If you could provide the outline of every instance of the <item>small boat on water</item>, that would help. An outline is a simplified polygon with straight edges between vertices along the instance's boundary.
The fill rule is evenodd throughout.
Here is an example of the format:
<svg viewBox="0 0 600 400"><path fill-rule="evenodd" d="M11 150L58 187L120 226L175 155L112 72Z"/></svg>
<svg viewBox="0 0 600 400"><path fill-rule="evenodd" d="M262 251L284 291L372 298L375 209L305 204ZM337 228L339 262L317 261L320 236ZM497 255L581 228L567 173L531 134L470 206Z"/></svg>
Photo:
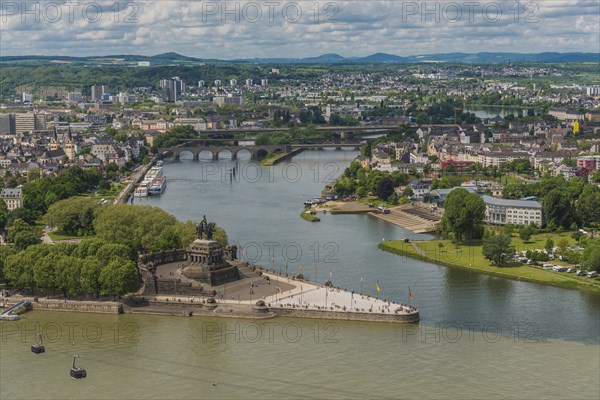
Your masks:
<svg viewBox="0 0 600 400"><path fill-rule="evenodd" d="M161 166L153 166L155 167L151 167L145 175L143 181L143 183L150 184L155 178L160 177L163 175L163 167Z"/></svg>
<svg viewBox="0 0 600 400"><path fill-rule="evenodd" d="M147 197L148 195L148 188L147 184L141 183L134 191L134 197Z"/></svg>
<svg viewBox="0 0 600 400"><path fill-rule="evenodd" d="M148 194L153 195L155 195L162 194L166 187L166 183L167 181L165 176L159 176L154 179L148 187Z"/></svg>

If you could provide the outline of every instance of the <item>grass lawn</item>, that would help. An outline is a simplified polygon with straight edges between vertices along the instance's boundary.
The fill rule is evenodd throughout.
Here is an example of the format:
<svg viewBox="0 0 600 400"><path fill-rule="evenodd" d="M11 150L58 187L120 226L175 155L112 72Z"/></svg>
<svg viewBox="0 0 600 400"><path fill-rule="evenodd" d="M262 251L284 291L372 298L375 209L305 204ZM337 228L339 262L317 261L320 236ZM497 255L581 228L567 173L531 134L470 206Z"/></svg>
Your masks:
<svg viewBox="0 0 600 400"><path fill-rule="evenodd" d="M311 214L309 209L306 209L302 211L300 215L304 219L311 222L319 222L320 220L320 218L316 217L317 216Z"/></svg>
<svg viewBox="0 0 600 400"><path fill-rule="evenodd" d="M448 240L431 240L414 242L421 249L422 255L417 251L412 243L406 243L402 241L387 241L378 245L381 249L402 255L446 266L463 268L507 278L534 282L575 289L589 289L600 292L600 282L595 279L580 277L570 274L544 270L539 267L516 263L501 268L491 265L490 261L484 258L482 254L482 245L462 245L457 247ZM567 238L572 246L576 241L570 237L570 231L560 234L541 234L533 236L530 241L525 243L517 237L512 237L512 243L518 251L530 249L543 249L547 239L552 238L555 244L563 238ZM555 260L549 262L555 264L560 264Z"/></svg>
<svg viewBox="0 0 600 400"><path fill-rule="evenodd" d="M114 200L122 191L126 186L126 184L124 183L117 183L113 185L112 185L110 189L106 191L98 192L97 192L95 196Z"/></svg>
<svg viewBox="0 0 600 400"><path fill-rule="evenodd" d="M84 238L84 236L70 235L64 234L63 232L55 231L51 231L53 232L48 232L48 236L54 241L69 240L76 239L80 239Z"/></svg>
<svg viewBox="0 0 600 400"><path fill-rule="evenodd" d="M263 158L259 163L263 166L270 166L274 164L279 158L286 155L286 153L278 152L274 153L269 154Z"/></svg>

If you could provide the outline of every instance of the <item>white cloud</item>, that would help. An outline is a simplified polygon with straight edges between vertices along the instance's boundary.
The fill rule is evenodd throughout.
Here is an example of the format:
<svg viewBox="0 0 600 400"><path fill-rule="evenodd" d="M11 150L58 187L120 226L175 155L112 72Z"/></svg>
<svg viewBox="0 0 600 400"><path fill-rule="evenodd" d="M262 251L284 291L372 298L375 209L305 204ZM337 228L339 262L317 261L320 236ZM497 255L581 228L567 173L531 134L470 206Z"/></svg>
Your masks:
<svg viewBox="0 0 600 400"><path fill-rule="evenodd" d="M57 22L55 10L41 8L35 13L9 9L4 2L0 19L0 55L36 54L55 55L144 54L149 55L173 51L192 56L210 58L273 57L304 57L335 52L347 56L359 56L382 52L404 55L430 53L493 51L528 52L559 51L597 52L600 47L600 2L583 0L528 1L520 4L529 6L516 12L512 1L480 1L471 15L465 0L428 2L399 0L362 1L288 1L278 0L274 3L247 0L207 1L170 0L119 2L119 14L115 14L115 2L96 1L103 6L98 13L95 8L87 8L88 14L82 12L88 4L83 0L74 12L70 22L67 5L62 7L62 18ZM448 7L450 3L459 4L461 13L456 13L457 6ZM501 5L501 14L496 12L497 5Z"/></svg>

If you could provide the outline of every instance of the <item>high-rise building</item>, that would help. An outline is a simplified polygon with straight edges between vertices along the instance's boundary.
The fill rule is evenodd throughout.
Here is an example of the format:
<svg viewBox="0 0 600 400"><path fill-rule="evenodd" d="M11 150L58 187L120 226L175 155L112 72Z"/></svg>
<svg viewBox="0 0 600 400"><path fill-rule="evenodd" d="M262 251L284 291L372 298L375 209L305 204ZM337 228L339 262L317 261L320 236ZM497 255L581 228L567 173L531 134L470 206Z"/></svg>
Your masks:
<svg viewBox="0 0 600 400"><path fill-rule="evenodd" d="M221 85L221 80L215 80L214 82L214 86L220 87Z"/></svg>
<svg viewBox="0 0 600 400"><path fill-rule="evenodd" d="M600 86L591 86L586 88L586 92L588 96L599 96L600 94Z"/></svg>
<svg viewBox="0 0 600 400"><path fill-rule="evenodd" d="M176 77L171 78L177 82L175 84L179 86L179 93L182 94L186 92L186 85L184 81L180 78L176 76Z"/></svg>
<svg viewBox="0 0 600 400"><path fill-rule="evenodd" d="M15 114L0 114L0 134L15 134L16 132L15 121Z"/></svg>
<svg viewBox="0 0 600 400"><path fill-rule="evenodd" d="M178 101L184 91L185 93L186 87L185 82L178 77L174 77L170 79L164 79L160 81L160 86L163 100L167 102L174 102Z"/></svg>
<svg viewBox="0 0 600 400"><path fill-rule="evenodd" d="M251 79L246 79L245 84L246 82L246 86L253 86L253 80Z"/></svg>
<svg viewBox="0 0 600 400"><path fill-rule="evenodd" d="M205 86L205 81L203 80L199 80L198 83L198 88L206 87Z"/></svg>
<svg viewBox="0 0 600 400"><path fill-rule="evenodd" d="M235 79L231 79L230 82L230 86L235 87L233 86L237 86L237 80Z"/></svg>
<svg viewBox="0 0 600 400"><path fill-rule="evenodd" d="M261 86L268 86L269 82L268 79L261 79Z"/></svg>
<svg viewBox="0 0 600 400"><path fill-rule="evenodd" d="M78 92L69 92L67 95L67 102L74 103L79 103L83 101L83 98L82 93Z"/></svg>
<svg viewBox="0 0 600 400"><path fill-rule="evenodd" d="M36 130L46 130L46 116L42 114L37 114L33 112L29 112L25 113L15 113L15 133L18 134Z"/></svg>
<svg viewBox="0 0 600 400"><path fill-rule="evenodd" d="M173 102L177 101L178 97L179 97L178 86L174 80L170 79L164 79L160 81L161 92L163 100L167 102Z"/></svg>
<svg viewBox="0 0 600 400"><path fill-rule="evenodd" d="M95 86L91 86L91 100L94 101L102 100L104 94L105 95L109 95L109 90L108 86L104 85L99 85L101 86L93 85Z"/></svg>
<svg viewBox="0 0 600 400"><path fill-rule="evenodd" d="M33 95L29 93L24 93L23 91L22 96L22 102L25 103L32 103L33 99Z"/></svg>

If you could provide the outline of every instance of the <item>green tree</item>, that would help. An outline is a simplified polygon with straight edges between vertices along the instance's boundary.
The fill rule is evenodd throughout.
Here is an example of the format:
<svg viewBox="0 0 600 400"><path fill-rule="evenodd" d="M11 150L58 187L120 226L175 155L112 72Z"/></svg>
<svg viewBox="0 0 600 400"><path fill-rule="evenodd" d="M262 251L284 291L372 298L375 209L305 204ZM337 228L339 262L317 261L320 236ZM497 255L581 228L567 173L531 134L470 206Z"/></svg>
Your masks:
<svg viewBox="0 0 600 400"><path fill-rule="evenodd" d="M519 234L519 238L525 242L528 242L531 238L532 234L532 230L530 226L524 226L520 229Z"/></svg>
<svg viewBox="0 0 600 400"><path fill-rule="evenodd" d="M44 221L47 225L55 227L60 231L66 234L75 235L94 234L93 222L95 210L100 207L98 200L81 197L73 197L71 198L59 201L50 206L44 217Z"/></svg>
<svg viewBox="0 0 600 400"><path fill-rule="evenodd" d="M390 176L386 176L378 182L377 186L377 190L376 192L379 199L383 200L387 200L394 192L394 184L393 180Z"/></svg>
<svg viewBox="0 0 600 400"><path fill-rule="evenodd" d="M100 274L99 279L101 289L104 293L116 296L121 296L127 293L135 292L139 287L140 283L138 271L133 261L119 260L114 260L103 268Z"/></svg>
<svg viewBox="0 0 600 400"><path fill-rule="evenodd" d="M267 145L271 143L270 137L266 134L263 133L263 134L258 135L255 140L255 145L259 146L262 145Z"/></svg>
<svg viewBox="0 0 600 400"><path fill-rule="evenodd" d="M99 295L101 290L100 279L100 275L102 271L102 263L97 259L93 257L86 257L81 269L82 287L83 291L89 294L95 295L96 299Z"/></svg>
<svg viewBox="0 0 600 400"><path fill-rule="evenodd" d="M548 254L552 254L554 247L554 241L550 238L548 238L545 243L545 249Z"/></svg>
<svg viewBox="0 0 600 400"><path fill-rule="evenodd" d="M597 243L597 245L593 246L590 250L584 253L583 266L588 270L592 270L596 271L600 274L600 247Z"/></svg>
<svg viewBox="0 0 600 400"><path fill-rule="evenodd" d="M584 189L576 205L576 214L579 220L588 226L592 226L594 224L600 223L600 189L594 185L587 185Z"/></svg>
<svg viewBox="0 0 600 400"><path fill-rule="evenodd" d="M7 221L7 226L11 226L15 220L20 219L30 225L34 225L36 218L33 212L28 209L23 207L19 207L10 212Z"/></svg>
<svg viewBox="0 0 600 400"><path fill-rule="evenodd" d="M444 206L444 215L441 222L442 232L447 235L452 234L458 244L466 240L478 239L482 238L484 232L483 225L483 221L485 214L485 204L480 196L474 193L470 193L465 189L460 188L452 191L446 198Z"/></svg>
<svg viewBox="0 0 600 400"><path fill-rule="evenodd" d="M158 246L164 249L176 249L182 247L182 242L180 236L178 236L174 229L170 227L165 228L159 236L158 241Z"/></svg>
<svg viewBox="0 0 600 400"><path fill-rule="evenodd" d="M4 231L6 227L8 220L9 211L4 200L0 199L0 233Z"/></svg>
<svg viewBox="0 0 600 400"><path fill-rule="evenodd" d="M64 296L76 296L85 293L82 284L82 271L83 261L75 257L67 256L61 256L56 265L56 269L57 289L61 291Z"/></svg>
<svg viewBox="0 0 600 400"><path fill-rule="evenodd" d="M562 238L562 239L558 241L557 246L559 254L564 255L566 251L569 246L569 242L568 239L564 238Z"/></svg>
<svg viewBox="0 0 600 400"><path fill-rule="evenodd" d="M542 199L542 205L544 217L548 224L556 227L561 226L567 229L573 222L573 208L569 194L565 191L557 188L557 189L552 190Z"/></svg>
<svg viewBox="0 0 600 400"><path fill-rule="evenodd" d="M28 247L36 244L41 243L40 237L41 233L37 228L30 225L20 219L16 219L13 223L9 230L7 238L8 242L13 243L15 248L18 250L23 250Z"/></svg>
<svg viewBox="0 0 600 400"><path fill-rule="evenodd" d="M4 274L4 268L5 262L7 257L13 254L14 254L14 250L9 246L0 246L0 281L6 281L6 278Z"/></svg>
<svg viewBox="0 0 600 400"><path fill-rule="evenodd" d="M513 257L515 253L515 249L511 245L511 238L507 235L502 234L498 235L492 235L487 239L484 242L482 253L484 257L492 262L492 264L498 267L506 266Z"/></svg>

